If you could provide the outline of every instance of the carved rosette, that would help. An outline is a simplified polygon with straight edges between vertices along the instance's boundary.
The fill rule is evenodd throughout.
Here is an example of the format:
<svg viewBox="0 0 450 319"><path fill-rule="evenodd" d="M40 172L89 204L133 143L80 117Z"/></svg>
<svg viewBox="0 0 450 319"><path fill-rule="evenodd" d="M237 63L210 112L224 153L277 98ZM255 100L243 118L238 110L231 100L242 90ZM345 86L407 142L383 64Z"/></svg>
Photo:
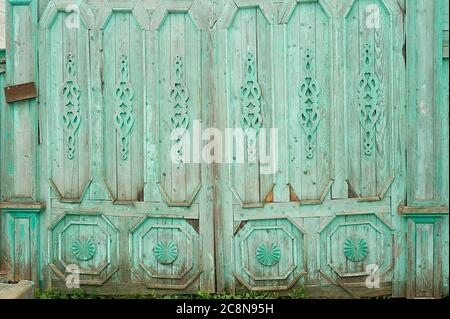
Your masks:
<svg viewBox="0 0 450 319"><path fill-rule="evenodd" d="M80 97L81 93L79 87L76 76L76 69L75 58L70 52L67 58L65 73L65 84L62 91L63 103L63 114L62 118L64 126L65 138L65 148L68 159L73 159L75 155L76 135L81 122L80 109Z"/></svg>
<svg viewBox="0 0 450 319"><path fill-rule="evenodd" d="M261 90L257 80L257 76L255 64L255 58L253 54L249 52L246 59L245 66L246 71L244 84L241 88L240 96L242 108L242 113L240 122L242 127L247 135L248 139L248 148L249 162L254 162L256 159L256 136L262 125L263 118L261 108Z"/></svg>
<svg viewBox="0 0 450 319"><path fill-rule="evenodd" d="M126 55L123 55L120 63L120 77L115 94L116 102L115 116L116 122L116 129L120 139L120 151L122 160L126 160L128 158L130 135L134 124L135 118L133 112L133 95L134 95L129 78L129 72L128 59Z"/></svg>
<svg viewBox="0 0 450 319"><path fill-rule="evenodd" d="M270 247L264 244L260 244L257 249L256 253L256 257L259 263L265 266L272 266L276 265L279 261L281 257L281 251L280 247L276 244L272 244Z"/></svg>
<svg viewBox="0 0 450 319"><path fill-rule="evenodd" d="M314 78L313 71L313 58L311 50L307 48L305 59L305 77L299 86L300 108L298 119L306 135L306 156L308 159L312 159L314 155L315 146L316 132L322 117L322 112L319 103L319 99L320 89Z"/></svg>
<svg viewBox="0 0 450 319"><path fill-rule="evenodd" d="M359 262L363 260L367 257L368 252L368 248L367 241L363 239L347 239L344 243L344 254L348 260L352 261L353 262Z"/></svg>
<svg viewBox="0 0 450 319"><path fill-rule="evenodd" d="M72 247L72 251L76 258L81 261L87 261L91 259L95 256L96 248L96 246L93 239L91 238L87 238L89 239L78 239L73 242Z"/></svg>
<svg viewBox="0 0 450 319"><path fill-rule="evenodd" d="M363 130L363 145L365 156L371 156L373 152L374 143L376 132L376 125L381 113L381 91L379 78L374 69L374 65L373 50L371 44L365 44L363 52L363 65L358 84L359 106L359 116L360 124Z"/></svg>
<svg viewBox="0 0 450 319"><path fill-rule="evenodd" d="M175 146L177 153L177 162L181 162L183 157L183 137L185 134L189 125L190 119L188 113L188 107L189 93L187 87L183 83L183 67L182 58L176 55L174 67L174 82L169 95L172 108L171 120L172 128L176 137Z"/></svg>
<svg viewBox="0 0 450 319"><path fill-rule="evenodd" d="M172 241L167 242L159 241L153 250L155 257L160 264L166 265L171 264L177 259L178 255L178 248L176 244Z"/></svg>

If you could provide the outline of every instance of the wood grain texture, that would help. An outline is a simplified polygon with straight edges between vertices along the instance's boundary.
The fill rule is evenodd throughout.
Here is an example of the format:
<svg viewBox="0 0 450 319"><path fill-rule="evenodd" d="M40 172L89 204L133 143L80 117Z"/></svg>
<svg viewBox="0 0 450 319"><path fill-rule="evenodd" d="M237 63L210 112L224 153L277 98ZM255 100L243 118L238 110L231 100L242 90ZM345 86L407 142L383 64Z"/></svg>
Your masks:
<svg viewBox="0 0 450 319"><path fill-rule="evenodd" d="M78 265L83 288L103 294L274 291L285 293L304 287L311 296L358 297L391 295L395 297L439 298L448 292L448 61L443 50L448 22L448 5L440 1L418 0L185 0L102 0L43 0L7 1L7 73L0 72L0 86L35 81L39 99L6 104L0 89L0 270L13 280L33 279L43 288L66 290L67 265ZM225 128L256 129L262 137L263 129L276 128L279 134L269 148L278 155L276 171L265 175L263 162L198 163L191 139L191 161L171 161L171 150L182 145L170 136L174 127L193 137L197 120L221 131L224 145ZM379 288L367 288L366 280L375 264L381 276ZM241 144L247 160L268 151L258 147L250 154L248 141Z"/></svg>

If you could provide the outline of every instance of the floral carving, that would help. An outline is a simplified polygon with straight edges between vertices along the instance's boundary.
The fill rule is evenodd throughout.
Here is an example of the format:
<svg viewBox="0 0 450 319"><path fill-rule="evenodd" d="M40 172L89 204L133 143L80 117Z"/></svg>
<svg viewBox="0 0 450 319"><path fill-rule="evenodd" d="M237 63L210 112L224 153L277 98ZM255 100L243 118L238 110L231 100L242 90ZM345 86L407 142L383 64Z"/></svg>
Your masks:
<svg viewBox="0 0 450 319"><path fill-rule="evenodd" d="M368 253L368 248L367 241L363 239L347 239L344 243L344 254L347 259L353 262L359 262L363 260L367 257Z"/></svg>
<svg viewBox="0 0 450 319"><path fill-rule="evenodd" d="M263 119L261 109L261 90L257 80L257 76L255 64L255 58L253 54L249 52L246 59L245 66L245 79L244 84L241 88L240 96L242 108L242 113L240 123L248 138L248 158L249 162L256 162L256 136L260 128L261 128Z"/></svg>
<svg viewBox="0 0 450 319"><path fill-rule="evenodd" d="M281 257L281 251L278 245L273 243L270 247L264 244L260 244L257 249L256 254L257 259L262 265L267 266L272 266L278 263Z"/></svg>
<svg viewBox="0 0 450 319"><path fill-rule="evenodd" d="M244 129L244 130L253 129L257 131L262 126L261 103L260 101L261 97L261 90L257 80L254 55L252 53L248 53L245 65L246 67L246 72L245 83L241 88L241 92L240 96L242 104L242 108L241 125Z"/></svg>
<svg viewBox="0 0 450 319"><path fill-rule="evenodd" d="M63 103L63 116L62 118L64 126L65 138L65 148L68 159L73 159L75 154L76 136L81 121L80 112L80 97L81 93L78 84L76 76L76 69L75 58L70 52L67 58L65 73L65 84L62 91Z"/></svg>
<svg viewBox="0 0 450 319"><path fill-rule="evenodd" d="M96 246L93 239L91 238L87 238L89 239L78 239L73 242L72 247L72 251L76 258L81 261L87 261L93 258L96 252Z"/></svg>
<svg viewBox="0 0 450 319"><path fill-rule="evenodd" d="M363 65L358 84L359 106L359 119L363 132L363 145L365 156L372 156L376 130L375 129L376 125L381 113L380 105L381 101L381 94L380 81L378 76L374 70L374 59L371 44L365 44L363 52Z"/></svg>
<svg viewBox="0 0 450 319"><path fill-rule="evenodd" d="M120 151L122 160L126 160L128 158L130 134L134 124L135 118L133 112L133 97L134 93L129 80L129 74L128 59L126 55L123 55L120 63L120 77L115 94L116 102L115 117L116 123L116 127L120 140Z"/></svg>
<svg viewBox="0 0 450 319"><path fill-rule="evenodd" d="M171 241L167 242L159 241L153 249L155 257L159 263L166 265L166 264L170 264L174 262L178 256L178 249L177 245L173 242Z"/></svg>
<svg viewBox="0 0 450 319"><path fill-rule="evenodd" d="M189 93L187 87L183 83L183 65L181 56L176 56L175 60L174 71L174 81L173 86L169 94L172 107L172 113L170 118L173 130L177 130L175 131L177 138L175 142L175 145L177 152L178 159L179 163L182 159L183 153L183 138L189 125L190 119L188 113L188 107Z"/></svg>
<svg viewBox="0 0 450 319"><path fill-rule="evenodd" d="M307 48L306 52L305 63L305 77L303 82L299 85L300 107L300 111L298 117L300 123L306 135L306 156L308 159L312 159L314 155L316 132L320 121L322 117L322 113L320 108L319 101L320 88L313 76L313 58L311 50Z"/></svg>

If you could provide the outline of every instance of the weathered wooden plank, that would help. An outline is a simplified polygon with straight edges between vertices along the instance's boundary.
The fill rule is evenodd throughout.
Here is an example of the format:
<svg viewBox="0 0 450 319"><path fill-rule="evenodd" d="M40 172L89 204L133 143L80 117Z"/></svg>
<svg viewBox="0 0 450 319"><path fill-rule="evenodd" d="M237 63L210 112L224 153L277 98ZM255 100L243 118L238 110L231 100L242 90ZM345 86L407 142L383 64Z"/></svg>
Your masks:
<svg viewBox="0 0 450 319"><path fill-rule="evenodd" d="M5 100L7 103L11 103L35 98L37 97L37 93L35 83L33 82L29 82L31 83L17 84L19 85L8 86L4 88Z"/></svg>
<svg viewBox="0 0 450 319"><path fill-rule="evenodd" d="M35 100L27 100L14 103L14 107L5 115L10 123L8 138L2 142L12 145L5 154L11 166L3 173L9 182L10 193L5 195L5 199L12 199L22 201L31 201L36 200L37 189L36 168L37 124L37 109ZM7 55L6 59L7 67L6 86L30 82L37 82L37 49L36 45L37 23L37 1L23 2L7 1L6 6L6 29L7 39L6 48ZM22 181L29 181L27 184Z"/></svg>
<svg viewBox="0 0 450 319"><path fill-rule="evenodd" d="M439 205L442 197L440 187L443 175L440 173L442 168L442 146L441 137L443 125L442 116L443 107L441 98L442 92L439 87L439 70L442 64L442 51L440 47L442 39L442 33L436 30L441 30L442 13L441 8L443 2L429 2L419 1L407 1L408 22L407 27L408 45L407 49L408 83L408 145L408 205Z"/></svg>

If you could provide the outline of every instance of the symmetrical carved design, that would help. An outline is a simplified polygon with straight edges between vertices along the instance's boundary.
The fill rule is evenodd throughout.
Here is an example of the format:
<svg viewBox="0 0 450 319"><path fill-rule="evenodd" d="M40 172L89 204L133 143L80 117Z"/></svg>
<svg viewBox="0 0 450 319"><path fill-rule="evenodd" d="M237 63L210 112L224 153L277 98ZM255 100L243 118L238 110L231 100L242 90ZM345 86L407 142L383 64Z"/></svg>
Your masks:
<svg viewBox="0 0 450 319"><path fill-rule="evenodd" d="M95 254L96 250L96 246L93 239L91 238L87 238L89 239L78 239L73 242L72 247L72 251L77 259L81 261L87 261L93 258Z"/></svg>
<svg viewBox="0 0 450 319"><path fill-rule="evenodd" d="M254 54L248 52L247 57L245 64L246 68L245 84L241 88L241 92L240 96L242 105L241 125L245 131L252 129L257 132L262 125L261 102L260 103L261 95L261 90L257 80Z"/></svg>
<svg viewBox="0 0 450 319"><path fill-rule="evenodd" d="M281 257L281 251L280 247L276 244L272 244L269 248L268 246L264 244L260 244L257 249L256 254L257 259L259 263L265 266L272 266L276 265L279 261Z"/></svg>
<svg viewBox="0 0 450 319"><path fill-rule="evenodd" d="M138 280L142 282L147 288L151 288L176 289L181 290L185 289L196 280L201 272L200 265L201 264L199 238L198 234L195 230L185 219L179 218L160 218L146 217L130 231L130 240L131 244L130 255L131 270ZM153 254L149 257L149 252Z"/></svg>
<svg viewBox="0 0 450 319"><path fill-rule="evenodd" d="M120 77L115 94L116 100L116 110L115 108L116 116L116 128L120 138L120 151L122 160L126 160L128 156L130 135L135 119L133 112L133 90L129 78L129 72L128 59L126 55L123 55L121 60L120 69Z"/></svg>
<svg viewBox="0 0 450 319"><path fill-rule="evenodd" d="M379 118L381 113L380 104L381 91L380 86L380 81L374 69L374 64L373 51L370 44L366 44L364 47L363 56L363 65L358 84L359 104L359 118L361 126L363 130L363 143L364 151L366 156L372 156L375 136L375 127Z"/></svg>
<svg viewBox="0 0 450 319"><path fill-rule="evenodd" d="M171 264L175 261L178 256L178 248L176 244L172 241L167 242L159 241L153 250L154 252L155 257L159 263L166 265Z"/></svg>
<svg viewBox="0 0 450 319"><path fill-rule="evenodd" d="M346 219L350 216L345 214L336 216L323 225L319 230L320 246L321 251L319 254L320 264L319 268L321 272L336 279L340 280L345 278L366 276L370 274L366 266L373 264L379 266L379 274L384 274L392 268L394 255L392 254L393 236L393 229L391 225L385 221L381 215L376 213L363 213L356 215L352 214L352 221Z"/></svg>
<svg viewBox="0 0 450 319"><path fill-rule="evenodd" d="M313 71L313 58L311 50L307 48L305 59L305 77L303 82L299 85L300 107L300 111L298 117L299 121L305 132L307 137L306 144L306 157L312 160L314 152L316 132L320 121L322 117L322 114L319 103L319 99L320 89L314 78Z"/></svg>
<svg viewBox="0 0 450 319"><path fill-rule="evenodd" d="M80 97L81 93L79 87L76 76L76 66L74 56L69 52L67 59L65 74L65 84L62 91L63 105L63 116L62 118L64 126L65 138L65 147L68 159L73 159L75 154L76 134L81 122L80 109Z"/></svg>
<svg viewBox="0 0 450 319"><path fill-rule="evenodd" d="M366 240L362 239L357 239L357 240L348 238L344 243L344 254L348 260L352 261L353 262L359 262L363 260L367 257L368 251L368 246Z"/></svg>
<svg viewBox="0 0 450 319"><path fill-rule="evenodd" d="M180 56L176 56L175 60L174 77L174 81L173 86L169 94L170 98L170 102L172 106L172 114L170 119L171 121L173 130L176 130L175 133L177 137L175 146L177 150L178 161L182 161L183 151L183 141L182 139L189 125L190 119L188 113L188 107L189 93L187 87L183 83L183 68L182 59Z"/></svg>
<svg viewBox="0 0 450 319"><path fill-rule="evenodd" d="M240 283L250 290L286 290L293 286L305 273L306 266L305 251L305 231L293 220L289 218L283 218L281 219L264 219L247 221L243 226L238 228L234 237L235 277Z"/></svg>

